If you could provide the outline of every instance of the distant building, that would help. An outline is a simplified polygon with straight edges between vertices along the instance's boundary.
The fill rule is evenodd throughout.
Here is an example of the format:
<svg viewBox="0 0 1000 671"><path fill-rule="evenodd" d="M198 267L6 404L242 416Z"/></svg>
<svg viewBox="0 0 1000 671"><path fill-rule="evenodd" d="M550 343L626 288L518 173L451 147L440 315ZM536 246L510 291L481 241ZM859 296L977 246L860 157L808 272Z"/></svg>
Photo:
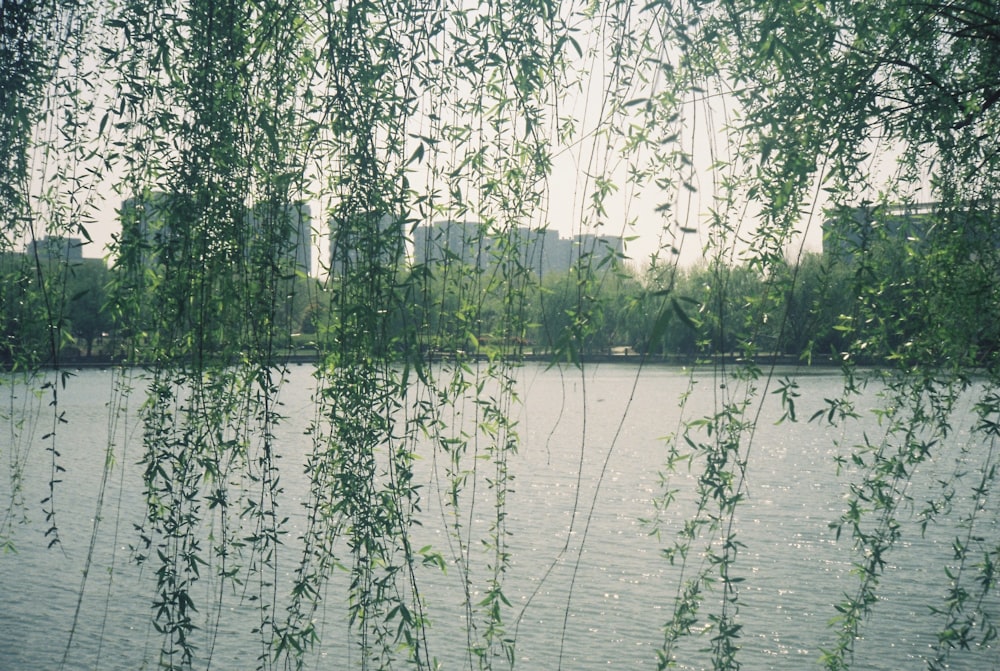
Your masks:
<svg viewBox="0 0 1000 671"><path fill-rule="evenodd" d="M156 191L151 191L138 198L131 198L123 201L119 216L122 228L119 240L119 265L128 265L135 268L148 268L166 262L161 250L170 243L176 229L170 224L171 216L170 211L171 199L167 193Z"/></svg>
<svg viewBox="0 0 1000 671"><path fill-rule="evenodd" d="M330 271L333 276L338 277L355 274L376 266L387 268L397 268L405 259L404 217L370 212L353 214L347 217L331 216L329 220L330 238Z"/></svg>
<svg viewBox="0 0 1000 671"><path fill-rule="evenodd" d="M78 238L59 236L45 236L29 243L25 248L25 252L28 256L35 257L43 261L50 262L64 260L83 260L82 248L86 244L82 239Z"/></svg>
<svg viewBox="0 0 1000 671"><path fill-rule="evenodd" d="M271 252L281 264L296 272L311 275L312 269L311 207L306 201L299 201L275 209L259 203L252 208L248 216L251 241L261 242L267 230L271 230L277 235Z"/></svg>
<svg viewBox="0 0 1000 671"><path fill-rule="evenodd" d="M564 273L582 260L590 259L597 263L610 253L619 259L625 250L622 237L591 234L576 235L572 238L560 238L557 231L549 229L513 228L499 235L486 230L477 223L445 221L415 227L413 235L413 263L430 265L454 262L482 270L490 267L498 260L517 261L522 267L531 271L540 277L551 273Z"/></svg>
<svg viewBox="0 0 1000 671"><path fill-rule="evenodd" d="M833 213L823 222L823 252L825 256L847 260L879 240L891 240L906 241L916 244L932 244L935 238L945 234L958 235L973 250L980 248L1000 249L1000 229L993 224L994 217L987 212L978 209L960 210L943 210L939 203L916 203L908 204L845 208Z"/></svg>
<svg viewBox="0 0 1000 671"><path fill-rule="evenodd" d="M307 202L300 201L277 208L258 203L242 214L245 224L236 236L218 236L219 228L206 228L201 253L242 254L245 259L252 260L263 255L275 261L286 270L310 274L312 269L311 211ZM133 264L145 268L169 264L175 259L191 255L191 223L193 215L190 205L183 198L159 191L149 191L143 197L124 200L120 212L122 228L120 253L125 254ZM268 240L269 233L275 237Z"/></svg>
<svg viewBox="0 0 1000 671"><path fill-rule="evenodd" d="M429 225L416 226L413 236L413 262L417 264L435 265L453 262L472 267L484 267L491 247L490 241L480 234L479 225L473 222L459 222L450 220Z"/></svg>
<svg viewBox="0 0 1000 671"><path fill-rule="evenodd" d="M877 206L864 205L850 208L842 208L832 213L823 223L823 252L825 256L849 260L860 250L867 249L877 236L887 236L905 239L918 234L922 236L924 231L929 228L935 208L934 204L913 204L911 205Z"/></svg>

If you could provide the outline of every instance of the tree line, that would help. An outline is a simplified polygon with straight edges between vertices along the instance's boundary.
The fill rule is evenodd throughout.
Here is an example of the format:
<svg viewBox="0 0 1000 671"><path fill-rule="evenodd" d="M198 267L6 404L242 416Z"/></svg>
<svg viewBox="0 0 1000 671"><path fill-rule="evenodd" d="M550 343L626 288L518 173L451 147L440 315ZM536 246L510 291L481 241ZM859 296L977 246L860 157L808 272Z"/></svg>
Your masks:
<svg viewBox="0 0 1000 671"><path fill-rule="evenodd" d="M642 270L621 261L591 266L586 259L566 273L508 275L500 271L446 263L388 269L395 277L388 305L386 346L402 354L415 349L423 355L533 357L566 361L609 356L639 356L681 364L724 355L751 359L761 355L810 362L833 362L851 357L861 363L883 363L913 354L916 347L950 347L949 355L976 362L991 356L1000 346L1000 315L996 315L996 272L968 250L958 252L947 272L928 273L927 259L912 243L887 238L853 254L804 253L799 259L762 270L751 263L701 262L690 267L652 265ZM115 296L137 290L120 264L109 268L102 259L39 261L27 255L7 254L2 258L2 344L0 356L4 363L65 361L142 362L158 321L125 322ZM321 280L291 273L278 282L276 294L265 299L277 301L281 352L308 356L325 351L340 315L335 304L346 278ZM221 333L218 340L238 348L245 333ZM156 302L151 295L128 302L152 307ZM155 283L137 291L156 292ZM511 302L517 302L516 319L512 318Z"/></svg>
<svg viewBox="0 0 1000 671"><path fill-rule="evenodd" d="M519 616L504 594L504 579L520 567L508 541L509 462L519 449L513 360L528 353L569 362L620 350L690 361L738 356L748 365L716 367L715 405L707 412L685 407L683 425L666 427L655 508L664 518L662 562L670 562L663 612L649 628L658 667L741 668L743 592L762 587L741 537L763 406L778 393L793 422L794 380L758 384L757 354L841 359L843 384L816 416L845 470L844 511L831 520L853 570L842 594L831 594L831 642L813 641L829 671L872 666L856 647L873 617L909 617L885 598L906 580L893 569L907 517L955 531L951 555L926 574L941 584L923 666L948 669L970 648L989 654L998 637L995 519L1000 415L998 189L1000 185L1000 6L994 1L659 0L454 2L411 0L240 2L221 0L29 1L0 5L0 357L51 400L22 412L7 393L8 492L19 492L30 446L41 441L51 460L43 542L58 545L60 482L64 410L51 374L36 367L87 355L149 365L148 385L116 387L109 414L138 398L145 507L132 538L135 562L146 561L156 637L142 663L183 670L207 665L233 605L258 611L259 624L244 642L259 647L258 668L302 668L333 618L352 623L351 662L362 669L437 668L425 635L432 618L416 567L436 563L460 578L468 668L513 667ZM380 264L387 241L368 213L406 212L423 223L446 217L498 228L537 227L560 213L579 231L620 223L627 236L648 204L665 242L696 230L706 243L703 265L630 270L591 256L566 276L534 277L507 246L488 268ZM177 195L173 239L121 241L113 271L91 262L51 262L11 253L34 235L83 238L108 193L135 198L150 188ZM352 234L337 277L319 284L280 265L284 203L320 201ZM303 347L316 359L306 501L284 492L280 362ZM863 203L936 202L934 220L912 231L888 230L845 216L848 248L842 257L787 257L806 221ZM276 559L287 509L303 505L309 519L291 584L274 581L297 562ZM80 652L90 614L79 607L99 571L88 571L62 661ZM442 543L419 550L421 508L440 503ZM878 432L864 426L857 391L868 381L878 383ZM100 502L128 445L110 430L110 422ZM434 357L487 357L486 366L408 367ZM0 520L0 541L6 548L23 506L14 496ZM413 476L417 460L444 466L434 489ZM920 470L942 485L923 502L911 486ZM267 204L256 236L247 228L247 203ZM570 622L592 624L567 598L560 647ZM674 482L696 498L693 509L676 508ZM95 636L135 637L131 627L102 627ZM959 405L974 407L974 423L960 426ZM43 413L58 431L34 431ZM465 425L469 398L475 402L475 427ZM572 198L553 179L570 174ZM413 369L426 391L414 399Z"/></svg>

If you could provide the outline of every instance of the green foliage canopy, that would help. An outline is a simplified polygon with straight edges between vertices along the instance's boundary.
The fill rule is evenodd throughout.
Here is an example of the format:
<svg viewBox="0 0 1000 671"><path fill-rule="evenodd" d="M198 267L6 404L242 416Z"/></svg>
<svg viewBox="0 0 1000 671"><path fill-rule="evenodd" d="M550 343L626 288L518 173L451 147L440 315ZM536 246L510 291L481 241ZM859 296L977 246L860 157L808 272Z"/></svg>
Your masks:
<svg viewBox="0 0 1000 671"><path fill-rule="evenodd" d="M858 583L842 600L823 661L828 669L848 668L908 505L907 478L949 434L952 407L976 374L978 431L989 439L997 410L997 138L1000 92L1000 15L994 2L695 0L640 3L360 1L81 0L5 3L0 8L0 198L4 355L52 400L52 429L43 433L52 475L44 506L48 543L59 545L59 444L65 435L56 382L38 364L60 362L73 330L89 343L100 330L89 318L112 314L127 361L145 365L141 421L144 515L131 548L135 561L153 565L153 625L162 638L158 665L182 670L203 664L197 609L237 586L256 607L261 668L300 668L320 635L317 618L336 570L349 575L345 597L360 668L435 667L418 567L449 564L462 575L469 669L514 665L516 641L503 579L512 566L507 526L508 464L519 448L513 366L531 333L568 363L623 340L649 351L738 352L740 361L714 361L720 382L716 413L691 419L666 445L665 481L679 462L697 469L697 510L664 553L676 566L678 588L662 632L659 666L674 667L682 650L716 669L739 669L738 517L763 397L778 393L789 421L796 420L794 379L779 381L758 355L773 351L834 352L843 361L844 392L813 418L840 425L854 420L857 389L872 378L884 384L884 435L839 449L856 470L846 513L832 525L854 545ZM496 245L487 268L403 266L401 233L444 217L478 222L474 245L515 239L523 227L543 227L565 207L575 232L658 228L662 240L642 285L597 248L580 255L571 275L535 278L510 242ZM287 535L278 433L294 302L307 305L317 348L315 411L309 429L307 521L287 592L275 558ZM968 519L940 635L927 667L944 669L956 648L990 644L997 632L986 596L996 591L995 545ZM161 220L154 235L123 206L108 302L100 308L82 302L103 280L66 261L49 270L35 258L8 255L40 236L91 238L88 228L109 191ZM334 240L322 293L297 281L287 263L290 204L317 202ZM424 449L443 466L446 549L412 545L423 495L412 473ZM837 266L798 253L799 233L827 220L829 242L847 245L849 260ZM921 201L935 204L904 239L887 211ZM975 465L970 492L984 502L997 472L990 451ZM676 259L698 232L704 261L698 272L682 273ZM33 431L12 420L14 481ZM113 408L124 406L136 370L124 367ZM573 172L572 197L552 193L567 164ZM86 283L74 314L65 298L72 280ZM699 653L683 644L707 631L712 635ZM12 545L14 515L6 515L0 538ZM116 441L109 435L106 473L114 469ZM483 362L462 358L469 348L488 353ZM448 421L470 409L471 427ZM886 364L874 373L856 367L871 360ZM707 110L713 130L703 134L698 122Z"/></svg>

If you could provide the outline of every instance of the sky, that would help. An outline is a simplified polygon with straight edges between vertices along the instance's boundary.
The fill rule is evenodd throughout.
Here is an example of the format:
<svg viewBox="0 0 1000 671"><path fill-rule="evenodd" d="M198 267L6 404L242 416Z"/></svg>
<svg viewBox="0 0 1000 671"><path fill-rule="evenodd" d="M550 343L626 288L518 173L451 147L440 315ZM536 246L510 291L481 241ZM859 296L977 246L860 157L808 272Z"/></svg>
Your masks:
<svg viewBox="0 0 1000 671"><path fill-rule="evenodd" d="M624 193L613 199L608 214L609 223L598 232L603 235L623 235L628 238L636 237L626 242L626 254L637 268L643 266L665 241L660 230L661 219L654 211L662 193L636 195L631 201ZM586 187L576 181L576 171L569 160L556 162L550 184L550 206L547 217L550 227L558 231L561 237L571 237L581 231L578 219L582 201L587 199ZM121 204L120 197L110 191L98 194L93 222L86 225L94 243L83 247L84 256L94 258L105 257L113 236L120 228L117 211ZM685 221L685 227L695 229L694 233L683 234L673 242L680 250L681 265L691 265L698 261L707 242L703 218L710 207L711 193L706 190L690 194L690 203L683 204L690 212ZM327 234L319 203L314 201L312 205L314 236L314 248L313 268L320 268L320 255L326 255L325 240L317 239ZM803 224L804 250L819 252L822 247L822 234L817 221L811 225ZM619 222L632 217L637 217L637 225L629 228L613 224L617 214ZM574 202L574 207L564 207L559 204Z"/></svg>
<svg viewBox="0 0 1000 671"><path fill-rule="evenodd" d="M707 241L704 218L711 208L715 177L708 166L725 157L718 154L727 145L721 131L728 118L725 100L706 97L686 103L684 114L689 122L677 141L692 156L695 171L688 180L693 189L677 187L675 192L663 193L650 186L642 192L629 191L625 175L626 165L615 151L610 152L594 130L617 119L609 117L603 96L607 64L598 56L574 93L561 97L559 114L574 117L579 128L577 142L554 149L547 207L536 215L531 223L535 227L545 225L558 231L563 238L587 232L636 238L626 242L626 252L636 266L641 266L663 245L679 247L681 264L695 264L702 256ZM84 184L90 184L93 205L92 220L84 223L94 242L83 249L86 257L104 257L113 236L120 228L116 212L122 197L114 192L115 175L106 173L91 182L85 166L80 172ZM609 175L620 188L610 197L602 225L597 230L590 224L595 220L588 210L594 183L586 175L596 173ZM312 207L318 246L314 251L314 268L320 268L319 257L325 254L323 203L314 201ZM664 219L654 211L663 200L672 201L674 218L669 225L694 231L671 239L663 235ZM607 51L606 36L595 33L577 34L584 54L603 54ZM805 250L821 250L821 233L817 224L803 223ZM39 130L40 135L54 137L58 129L47 127ZM99 109L91 113L90 125L94 126L101 122ZM97 82L95 92L107 91L110 82ZM651 94L636 87L634 96ZM46 170L45 161L36 156L36 163ZM635 227L625 227L624 223L631 220L636 222ZM410 181L419 182L419 175Z"/></svg>

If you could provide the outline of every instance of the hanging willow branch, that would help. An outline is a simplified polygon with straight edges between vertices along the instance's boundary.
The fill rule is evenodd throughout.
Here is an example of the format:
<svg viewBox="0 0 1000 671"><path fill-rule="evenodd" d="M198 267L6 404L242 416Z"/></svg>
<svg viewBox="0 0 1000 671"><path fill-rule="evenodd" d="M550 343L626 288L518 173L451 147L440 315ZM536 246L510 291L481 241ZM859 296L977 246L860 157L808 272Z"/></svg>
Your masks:
<svg viewBox="0 0 1000 671"><path fill-rule="evenodd" d="M518 421L518 365L531 350L576 369L586 390L585 362L624 342L646 362L669 351L710 372L712 411L667 428L664 493L654 501L670 572L665 621L652 633L659 665L734 669L746 664L743 587L749 575L740 514L753 490L757 429L772 395L789 425L814 401L814 419L838 429L836 464L848 478L844 512L830 522L852 554L857 582L830 606L833 625L821 662L831 670L863 665L860 645L914 508L914 473L948 456L962 399L974 398L970 445L919 515L923 530L959 516L952 565L941 567L940 631L926 666L943 669L964 649L994 646L998 549L983 530L995 483L1000 247L995 234L1000 43L995 2L611 1L607 2L379 0L141 0L28 1L0 5L0 363L27 376L4 378L11 489L0 544L12 549L17 520L27 518L22 482L35 442L49 450L43 533L56 552L67 418L59 394L73 381L63 365L107 331L108 361L144 370L143 384L118 387L111 409L140 393L141 512L129 547L151 583L152 664L171 669L209 668L229 627L246 628L258 669L305 668L321 653L363 669L440 666L433 630L445 616L439 591L459 594L461 666L476 670L519 665L517 636L531 601L516 609L508 585L515 569L512 466L525 446ZM574 507L565 544L540 584L564 561L573 563L556 663L568 666L568 632L590 520L581 482L589 433L582 422ZM798 383L772 365L789 351L842 365L843 394L820 401L799 398ZM290 439L284 397L301 347L314 365L306 438ZM116 212L111 272L73 261L69 238L89 242L101 201ZM557 223L576 236L563 275L542 273L533 241L552 240ZM641 226L660 237L647 271L625 266L627 252L594 236L626 239ZM693 469L689 514L678 529L667 529L680 463ZM410 258L420 232L436 224L447 242L438 257ZM802 230L823 225L835 255L803 257ZM92 543L63 665L70 663L93 551ZM869 429L857 403L866 384L880 389ZM97 538L115 446L110 436L93 537ZM702 265L688 272L677 265L696 243ZM53 406L43 423L28 390ZM83 307L108 284L107 305Z"/></svg>

